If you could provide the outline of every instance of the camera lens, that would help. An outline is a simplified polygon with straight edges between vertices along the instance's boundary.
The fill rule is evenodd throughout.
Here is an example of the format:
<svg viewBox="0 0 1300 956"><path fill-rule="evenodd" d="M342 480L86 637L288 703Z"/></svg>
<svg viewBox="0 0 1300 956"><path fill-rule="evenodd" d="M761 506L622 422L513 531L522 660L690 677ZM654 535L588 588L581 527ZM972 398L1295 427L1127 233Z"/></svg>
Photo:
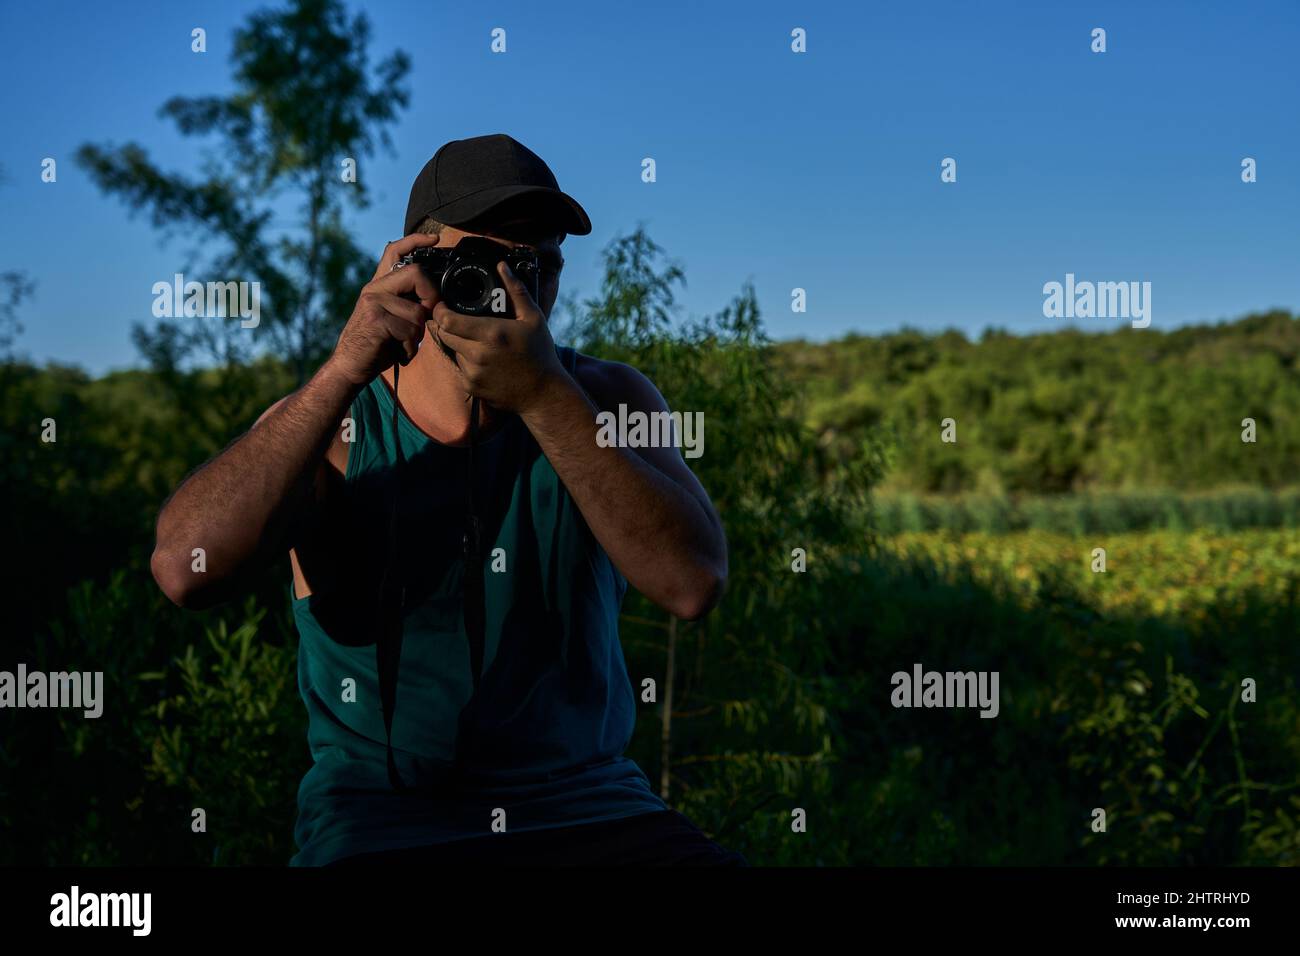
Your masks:
<svg viewBox="0 0 1300 956"><path fill-rule="evenodd" d="M494 284L490 274L479 264L467 263L453 268L444 278L442 285L442 295L453 310L467 314L480 314L488 309Z"/></svg>

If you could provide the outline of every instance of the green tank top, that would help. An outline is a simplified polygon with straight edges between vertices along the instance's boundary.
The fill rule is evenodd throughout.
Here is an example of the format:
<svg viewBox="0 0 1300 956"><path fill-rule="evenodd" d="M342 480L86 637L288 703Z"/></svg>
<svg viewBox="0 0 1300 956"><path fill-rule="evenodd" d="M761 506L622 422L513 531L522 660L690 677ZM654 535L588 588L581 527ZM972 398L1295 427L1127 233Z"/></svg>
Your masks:
<svg viewBox="0 0 1300 956"><path fill-rule="evenodd" d="M467 448L439 445L398 412L403 457L395 558L405 572L401 652L392 729L393 755L406 790L393 790L387 774L387 743L376 666L380 590L390 546L388 535L398 456L391 427L395 399L379 377L362 390L351 410L354 427L337 526L355 560L340 585L291 601L300 639L297 681L308 715L308 741L314 763L299 786L295 865L320 865L351 855L487 835L582 824L666 809L638 766L623 754L633 731L636 703L618 638L618 615L627 584L594 537L572 499L522 421L511 415L499 429L478 442L474 464L483 531L485 616L482 680L475 690L461 599L465 567L461 551L468 497ZM562 347L556 351L572 374L577 353Z"/></svg>

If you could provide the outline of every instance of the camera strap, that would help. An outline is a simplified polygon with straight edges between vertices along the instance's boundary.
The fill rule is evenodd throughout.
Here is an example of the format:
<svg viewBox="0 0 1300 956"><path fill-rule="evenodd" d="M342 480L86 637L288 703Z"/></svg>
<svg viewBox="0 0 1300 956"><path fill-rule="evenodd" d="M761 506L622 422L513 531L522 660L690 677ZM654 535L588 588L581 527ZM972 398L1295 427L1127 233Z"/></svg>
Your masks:
<svg viewBox="0 0 1300 956"><path fill-rule="evenodd" d="M467 459L467 525L463 540L464 560L463 609L474 690L478 689L481 678L484 654L486 617L484 580L483 575L482 530L475 477L475 450L478 438L480 404L478 397L472 397L469 430L469 445Z"/></svg>
<svg viewBox="0 0 1300 956"><path fill-rule="evenodd" d="M391 788L401 791L406 788L396 765L392 744L392 725L395 708L402 641L405 604L405 568L401 565L397 551L397 524L405 460L399 428L398 385L400 365L393 365L393 407L391 420L396 457L388 537L388 554L380 584L380 636L376 646L376 664L386 737L387 770ZM482 530L475 476L475 451L478 439L480 406L478 397L471 398L467 463L467 523L463 539L464 573L462 590L464 618L474 690L478 689L482 674L485 640L486 604L483 574ZM395 570L397 579L389 580Z"/></svg>
<svg viewBox="0 0 1300 956"><path fill-rule="evenodd" d="M400 365L393 365L393 403L391 420L396 459L394 466L388 537L388 555L381 578L379 598L380 635L376 645L376 664L386 737L387 773L393 790L405 790L405 785L397 769L391 740L402 642L405 601L405 568L401 565L397 551L397 521L405 462L398 422L398 381ZM399 580L390 583L390 575L396 570Z"/></svg>

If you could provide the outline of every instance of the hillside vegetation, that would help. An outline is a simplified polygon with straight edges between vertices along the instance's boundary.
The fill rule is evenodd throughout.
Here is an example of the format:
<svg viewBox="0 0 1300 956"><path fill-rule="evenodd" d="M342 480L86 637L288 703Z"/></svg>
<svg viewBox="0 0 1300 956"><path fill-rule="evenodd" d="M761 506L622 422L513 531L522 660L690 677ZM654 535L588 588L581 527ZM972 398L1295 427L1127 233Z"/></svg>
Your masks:
<svg viewBox="0 0 1300 956"><path fill-rule="evenodd" d="M1281 310L1220 324L1192 326L1171 331L1122 329L1104 334L1067 330L1022 337L991 330L973 341L957 330L932 335L908 330L878 337L855 335L821 345L798 341L778 344L777 355L795 381L806 418L826 443L844 452L867 440L885 448L890 468L879 490L923 493L1054 494L1092 490L1204 490L1243 485L1271 489L1300 483L1300 319ZM956 443L940 441L941 421L955 419ZM1243 418L1255 420L1256 442L1242 442Z"/></svg>

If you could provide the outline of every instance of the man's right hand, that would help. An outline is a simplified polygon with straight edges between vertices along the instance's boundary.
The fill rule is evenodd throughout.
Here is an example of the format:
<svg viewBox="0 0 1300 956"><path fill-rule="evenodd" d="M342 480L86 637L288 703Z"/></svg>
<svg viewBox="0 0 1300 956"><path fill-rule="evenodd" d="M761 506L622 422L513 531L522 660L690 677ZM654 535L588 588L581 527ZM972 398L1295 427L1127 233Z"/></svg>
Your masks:
<svg viewBox="0 0 1300 956"><path fill-rule="evenodd" d="M401 257L418 248L439 245L439 236L415 233L387 245L373 278L361 291L355 309L340 335L333 354L326 364L357 387L366 385L385 369L397 363L404 365L414 358L425 333L425 325L438 301L437 289L419 267L392 268ZM419 302L403 297L415 293Z"/></svg>
<svg viewBox="0 0 1300 956"><path fill-rule="evenodd" d="M398 258L419 247L439 244L437 237L420 234L388 244L373 280L366 285L332 355L319 374L267 411L252 429L184 481L164 506L159 517L151 569L160 587L174 603L187 608L207 608L239 594L254 572L292 548L321 486L324 459L356 393L388 366L414 357L438 297L431 281L417 268L391 269ZM192 565L195 548L203 548L207 562L200 573ZM419 302L401 296L414 293Z"/></svg>

